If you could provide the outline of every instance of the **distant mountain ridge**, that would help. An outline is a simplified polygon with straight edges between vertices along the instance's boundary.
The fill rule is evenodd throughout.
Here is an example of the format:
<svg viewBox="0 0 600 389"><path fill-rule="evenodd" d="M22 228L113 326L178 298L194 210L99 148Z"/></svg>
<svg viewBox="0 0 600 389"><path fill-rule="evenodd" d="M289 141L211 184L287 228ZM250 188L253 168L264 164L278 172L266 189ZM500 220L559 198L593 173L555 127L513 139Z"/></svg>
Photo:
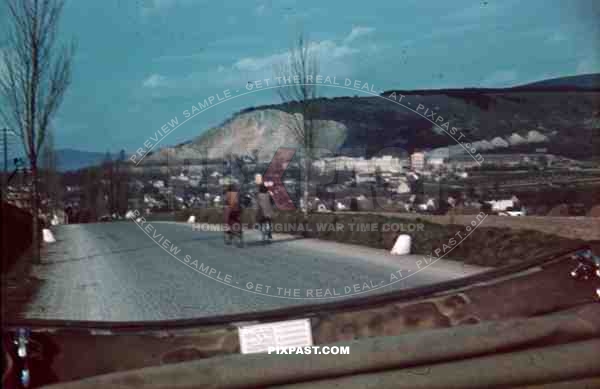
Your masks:
<svg viewBox="0 0 600 389"><path fill-rule="evenodd" d="M72 171L101 164L106 159L106 152L100 152L86 151L69 148L59 149L53 150L57 160L57 170L61 172ZM118 154L110 154L111 159L115 159ZM21 157L25 162L28 167L27 158ZM41 156L37 163L41 163Z"/></svg>
<svg viewBox="0 0 600 389"><path fill-rule="evenodd" d="M378 97L351 97L321 98L317 100L318 112L315 123L318 128L318 145L335 153L348 154L349 150L363 150L362 155L369 157L386 148L393 147L409 153L416 149L428 149L449 147L460 148L453 139L422 116L406 108L423 105L462 131L463 142L476 142L479 152L490 152L495 148L504 148L503 152L527 152L543 146L550 153L584 159L600 154L600 102L599 73L546 80L502 89L484 88L396 91L404 95L403 106ZM298 113L298 107L291 104L274 104L244 109L226 120L218 127L212 128L191 141L171 148L170 157L176 159L196 158L201 149L219 150L219 153L246 154L256 149L264 158L272 157L279 146L297 147L298 143L287 128L293 125L294 115ZM162 160L166 154L164 149L145 158L149 162ZM387 97L392 91L382 93Z"/></svg>
<svg viewBox="0 0 600 389"><path fill-rule="evenodd" d="M106 152L94 152L78 150L69 148L59 149L55 150L57 161L57 169L62 172L76 170L100 164L105 160ZM111 156L111 158L116 157L116 154Z"/></svg>
<svg viewBox="0 0 600 389"><path fill-rule="evenodd" d="M586 74L539 81L507 88L475 88L395 91L406 96L403 101L416 107L420 104L431 109L460 129L466 139L475 143L479 152L491 152L495 148L502 152L521 152L543 147L547 152L577 158L589 158L600 153L600 74ZM441 132L427 120L405 108L376 97L318 98L319 111L316 125L319 129L317 144L321 147L348 155L357 150L359 155L372 156L385 147L394 147L410 152L415 149L450 148L461 149L452 138ZM278 147L297 147L298 143L287 129L291 125L298 108L290 104L273 104L265 106L246 108L226 119L220 126L209 129L199 136L173 147L166 147L149 154L144 161L150 163L164 160L168 148L170 158L181 161L201 157L199 152L202 148L220 150L225 153L246 154L258 149L261 159L270 159ZM56 150L60 171L75 170L99 164L105 159L106 152L93 152L70 149ZM220 151L208 157L219 157ZM382 93L388 97L392 90Z"/></svg>
<svg viewBox="0 0 600 389"><path fill-rule="evenodd" d="M547 89L565 87L570 88L572 87L582 89L600 89L600 74L596 73L597 74L589 74L556 78L534 82L516 87L517 89L536 88L549 88Z"/></svg>

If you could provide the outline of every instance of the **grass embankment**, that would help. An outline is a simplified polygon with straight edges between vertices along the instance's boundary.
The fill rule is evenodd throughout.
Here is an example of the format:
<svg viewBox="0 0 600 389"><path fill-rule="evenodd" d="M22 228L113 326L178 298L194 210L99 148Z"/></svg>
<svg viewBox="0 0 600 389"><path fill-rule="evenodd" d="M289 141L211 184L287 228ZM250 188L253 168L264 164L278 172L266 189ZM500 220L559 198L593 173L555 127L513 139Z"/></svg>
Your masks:
<svg viewBox="0 0 600 389"><path fill-rule="evenodd" d="M461 260L469 264L493 267L516 263L534 257L551 254L586 245L600 247L600 241L586 241L557 236L533 230L487 226L485 221L473 214L474 227L470 224L441 224L418 218L404 218L391 215L370 214L320 213L310 214L306 223L301 212L277 212L274 218L274 232L283 232L303 235L308 238L314 238L390 250L400 234L408 234L412 238L412 253ZM187 221L190 215L194 215L197 223L220 224L224 222L222 209L208 208L180 212L175 215L176 221ZM245 209L242 215L242 224L255 225L254 211Z"/></svg>

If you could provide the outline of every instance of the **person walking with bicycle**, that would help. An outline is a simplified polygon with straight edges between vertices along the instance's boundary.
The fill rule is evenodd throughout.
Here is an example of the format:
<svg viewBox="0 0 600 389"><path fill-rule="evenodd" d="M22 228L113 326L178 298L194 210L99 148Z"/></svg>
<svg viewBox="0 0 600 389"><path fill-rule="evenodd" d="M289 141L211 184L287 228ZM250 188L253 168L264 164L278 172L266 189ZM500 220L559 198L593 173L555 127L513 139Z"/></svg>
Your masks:
<svg viewBox="0 0 600 389"><path fill-rule="evenodd" d="M231 183L226 187L225 200L225 224L226 222L225 241L226 244L231 244L234 236L239 239L238 246L243 247L243 234L241 222L241 217L240 194L235 184Z"/></svg>
<svg viewBox="0 0 600 389"><path fill-rule="evenodd" d="M272 220L273 214L272 199L270 194L267 188L264 183L260 183L257 198L257 204L258 208L257 213L257 220L260 225L263 241L270 242L272 239Z"/></svg>

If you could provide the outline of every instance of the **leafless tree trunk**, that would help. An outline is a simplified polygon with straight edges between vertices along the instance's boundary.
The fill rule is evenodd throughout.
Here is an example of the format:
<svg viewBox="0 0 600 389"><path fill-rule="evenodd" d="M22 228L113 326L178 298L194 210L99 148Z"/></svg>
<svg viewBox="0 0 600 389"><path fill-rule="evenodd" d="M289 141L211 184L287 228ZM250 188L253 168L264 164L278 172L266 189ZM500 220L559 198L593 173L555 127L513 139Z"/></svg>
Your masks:
<svg viewBox="0 0 600 389"><path fill-rule="evenodd" d="M59 107L71 79L71 65L73 53L73 46L58 46L58 24L65 0L4 0L9 13L7 31L6 47L0 60L4 65L5 73L0 80L0 113L6 124L18 133L23 143L25 153L29 161L32 179L33 251L34 261L39 262L39 222L38 218L39 202L38 156L52 119Z"/></svg>
<svg viewBox="0 0 600 389"><path fill-rule="evenodd" d="M48 210L52 215L54 210L58 209L60 205L62 197L62 189L60 181L60 175L57 170L57 166L58 162L54 147L54 137L52 131L48 130L41 153L41 168L43 175L41 180L43 183L45 196L48 202Z"/></svg>
<svg viewBox="0 0 600 389"><path fill-rule="evenodd" d="M300 32L292 46L287 61L277 66L275 70L276 76L280 81L281 87L276 89L283 103L288 103L294 112L298 109L298 113L294 113L294 118L288 128L299 144L303 146L303 153L301 161L303 176L303 201L304 205L303 212L306 219L309 209L309 197L310 173L314 156L315 142L315 119L317 112L316 98L318 90L315 78L318 74L318 54L316 48L311 46L311 42L307 39L304 34Z"/></svg>

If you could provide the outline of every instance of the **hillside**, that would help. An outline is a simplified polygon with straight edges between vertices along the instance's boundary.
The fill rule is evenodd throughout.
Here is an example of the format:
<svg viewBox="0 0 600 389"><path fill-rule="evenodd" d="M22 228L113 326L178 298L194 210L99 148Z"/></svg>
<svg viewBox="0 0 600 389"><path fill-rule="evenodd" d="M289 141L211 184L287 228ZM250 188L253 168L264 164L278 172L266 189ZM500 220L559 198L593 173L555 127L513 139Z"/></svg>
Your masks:
<svg viewBox="0 0 600 389"><path fill-rule="evenodd" d="M404 95L403 106L379 97L353 97L323 98L318 100L318 146L347 154L347 149L364 150L360 154L370 156L387 147L394 147L410 152L417 148L434 148L457 145L455 141L425 118L407 108L421 105L436 113L462 132L462 142L475 142L479 152L499 149L503 152L509 152L513 149L521 151L543 147L550 153L581 159L588 159L600 153L600 89L584 87L580 85L594 85L599 75L587 75L546 81L505 89L456 89L405 91L395 91ZM279 146L294 146L296 142L288 129L294 122L293 115L298 108L290 104L278 104L246 109L234 115L219 127L211 129L187 144L176 147L176 157L193 158L199 149L221 148L225 153L241 154L259 150L262 157L270 157ZM148 157L149 162L160 158L161 152ZM382 96L388 96L393 91L387 91Z"/></svg>
<svg viewBox="0 0 600 389"><path fill-rule="evenodd" d="M76 149L64 148L66 149L58 149L54 151L56 158L57 165L56 166L57 170L61 172L74 171L88 167L98 165L105 161L107 155L106 152L98 152L78 150ZM116 159L119 154L111 154L111 159ZM26 162L29 167L27 158L20 156Z"/></svg>
<svg viewBox="0 0 600 389"><path fill-rule="evenodd" d="M72 149L58 149L56 153L59 171L72 171L99 164L103 162L106 157L106 153L84 151Z"/></svg>
<svg viewBox="0 0 600 389"><path fill-rule="evenodd" d="M535 82L524 85L518 88L558 88L565 87L570 88L574 87L582 89L600 89L600 74L588 74L584 75L565 77L557 78Z"/></svg>

